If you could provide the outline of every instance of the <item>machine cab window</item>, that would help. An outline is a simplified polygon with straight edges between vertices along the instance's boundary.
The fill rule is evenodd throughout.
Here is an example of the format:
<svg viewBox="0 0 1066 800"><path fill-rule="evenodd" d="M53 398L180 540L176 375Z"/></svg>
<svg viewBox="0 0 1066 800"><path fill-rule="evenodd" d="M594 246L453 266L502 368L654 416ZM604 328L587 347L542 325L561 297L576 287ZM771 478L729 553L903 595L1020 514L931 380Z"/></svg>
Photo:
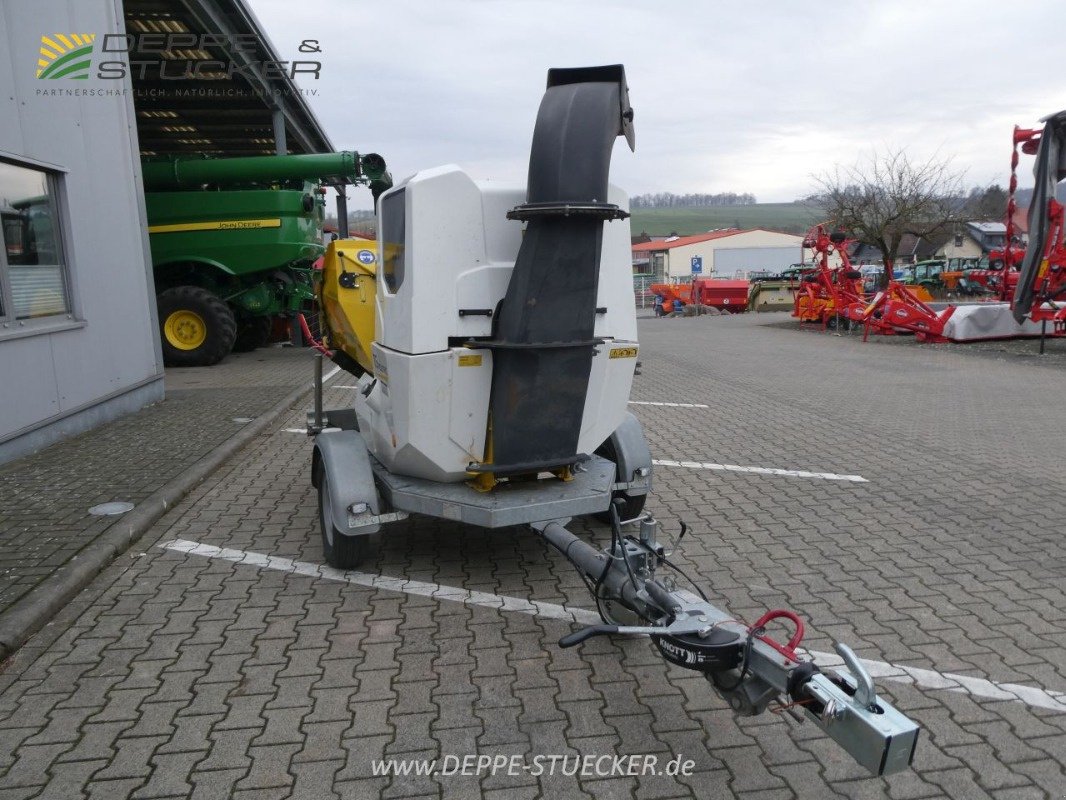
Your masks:
<svg viewBox="0 0 1066 800"><path fill-rule="evenodd" d="M396 294L403 282L405 274L405 241L406 189L401 189L384 197L381 204L382 272L386 287L390 293Z"/></svg>

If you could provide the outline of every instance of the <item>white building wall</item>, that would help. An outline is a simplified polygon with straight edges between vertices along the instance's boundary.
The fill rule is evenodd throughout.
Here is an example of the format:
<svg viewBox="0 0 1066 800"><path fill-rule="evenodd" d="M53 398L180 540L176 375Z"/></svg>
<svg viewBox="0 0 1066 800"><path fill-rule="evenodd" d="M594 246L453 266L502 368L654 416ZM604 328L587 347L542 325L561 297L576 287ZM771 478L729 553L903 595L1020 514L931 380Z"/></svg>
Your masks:
<svg viewBox="0 0 1066 800"><path fill-rule="evenodd" d="M38 0L0 3L0 158L59 173L59 215L72 313L23 321L8 320L0 329L0 462L154 401L163 397L162 367L145 222L134 114L131 94L101 95L102 89L130 88L127 81L37 79L36 69L42 34L95 33L99 44L104 34L124 32L120 0Z"/></svg>
<svg viewBox="0 0 1066 800"><path fill-rule="evenodd" d="M668 269L670 278L674 279L691 277L691 257L696 256L703 256L703 277L713 277L732 278L732 270L726 275L713 275L715 268L715 251L719 249L762 248L795 248L795 263L801 259L802 236L762 230L753 230L672 248L668 252Z"/></svg>
<svg viewBox="0 0 1066 800"><path fill-rule="evenodd" d="M952 235L936 255L946 258L979 258L983 253L979 244L971 237L967 235L962 235L962 245L956 246L956 238Z"/></svg>

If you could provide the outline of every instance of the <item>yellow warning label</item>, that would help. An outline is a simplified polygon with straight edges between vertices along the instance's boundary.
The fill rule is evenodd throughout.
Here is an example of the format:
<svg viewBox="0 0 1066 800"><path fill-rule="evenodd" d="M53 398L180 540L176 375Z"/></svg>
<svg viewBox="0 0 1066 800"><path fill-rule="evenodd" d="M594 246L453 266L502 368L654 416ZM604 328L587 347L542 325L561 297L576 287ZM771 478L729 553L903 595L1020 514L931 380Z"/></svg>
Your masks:
<svg viewBox="0 0 1066 800"><path fill-rule="evenodd" d="M621 348L612 348L609 354L609 358L613 359L620 358L635 358L638 353L638 348L634 347L625 347Z"/></svg>
<svg viewBox="0 0 1066 800"><path fill-rule="evenodd" d="M463 367L478 367L482 365L483 356L479 354L477 355L460 355L458 358L458 366Z"/></svg>

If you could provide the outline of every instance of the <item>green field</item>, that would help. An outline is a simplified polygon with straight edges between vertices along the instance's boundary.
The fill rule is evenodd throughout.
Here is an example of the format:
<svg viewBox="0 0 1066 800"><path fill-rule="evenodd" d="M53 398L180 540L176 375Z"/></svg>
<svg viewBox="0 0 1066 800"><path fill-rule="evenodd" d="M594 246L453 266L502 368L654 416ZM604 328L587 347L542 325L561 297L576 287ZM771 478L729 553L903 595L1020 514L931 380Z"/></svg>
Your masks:
<svg viewBox="0 0 1066 800"><path fill-rule="evenodd" d="M634 237L644 232L650 235L692 235L713 229L734 227L747 228L762 228L792 233L805 233L811 225L822 220L820 209L809 205L793 203L765 203L752 205L686 208L635 209L632 214L631 226Z"/></svg>

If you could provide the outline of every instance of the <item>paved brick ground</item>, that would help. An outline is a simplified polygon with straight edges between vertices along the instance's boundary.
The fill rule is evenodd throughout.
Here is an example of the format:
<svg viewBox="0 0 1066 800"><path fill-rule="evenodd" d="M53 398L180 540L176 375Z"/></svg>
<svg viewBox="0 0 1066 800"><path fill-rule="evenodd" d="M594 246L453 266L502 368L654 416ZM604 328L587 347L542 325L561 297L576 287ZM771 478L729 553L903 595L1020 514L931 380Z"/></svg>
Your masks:
<svg viewBox="0 0 1066 800"><path fill-rule="evenodd" d="M390 797L789 798L1060 797L1066 789L1066 715L1017 703L883 681L878 689L924 726L914 772L872 780L809 725L797 727L772 715L736 722L698 676L664 664L646 642L594 640L565 652L555 642L572 627L563 622L168 551L152 544L178 538L318 563L320 551L306 440L279 428L300 425L298 412L165 517L138 550L110 568L0 673L0 797ZM869 484L663 468L650 506L664 521L681 517L693 525L683 561L725 606L746 619L779 604L797 607L810 621L809 646L826 651L837 637L870 658L1058 690L1066 690L1066 629L1061 522L1066 516L1065 475L1053 409L1064 388L1062 372L947 350L867 345L853 339L781 329L781 317L642 320L643 365L633 399L710 404L708 410L637 406L657 457L861 474ZM367 572L584 607L590 604L574 571L533 535L517 531L487 533L422 518L390 527ZM570 777L373 777L372 759L478 754L615 754L682 755L697 762L690 777L581 779ZM608 531L592 522L575 527L601 542Z"/></svg>
<svg viewBox="0 0 1066 800"><path fill-rule="evenodd" d="M0 467L0 611L7 608L113 524L116 518L90 516L86 511L95 504L116 500L138 503L240 429L234 418L253 418L265 412L299 384L311 380L305 351L272 348L231 356L215 367L167 371L165 400L138 413Z"/></svg>

